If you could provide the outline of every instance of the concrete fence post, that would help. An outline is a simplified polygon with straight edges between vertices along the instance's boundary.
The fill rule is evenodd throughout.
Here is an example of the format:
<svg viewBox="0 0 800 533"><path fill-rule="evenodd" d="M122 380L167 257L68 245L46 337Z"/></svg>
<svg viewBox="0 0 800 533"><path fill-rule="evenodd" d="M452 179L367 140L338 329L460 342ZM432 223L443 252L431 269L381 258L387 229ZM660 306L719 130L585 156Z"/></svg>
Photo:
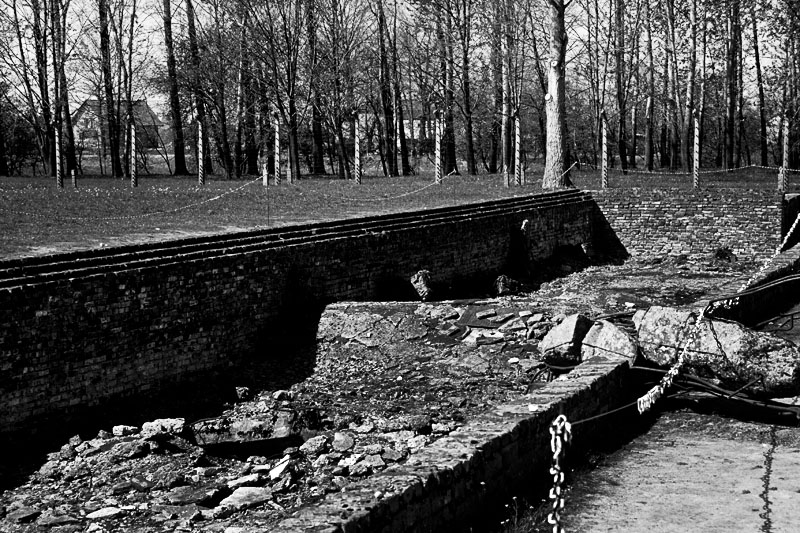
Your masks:
<svg viewBox="0 0 800 533"><path fill-rule="evenodd" d="M198 135L197 144L198 148L197 152L198 168L198 186L205 186L205 170L204 166L205 160L204 156L205 154L205 148L203 138L204 133L202 121L198 120Z"/></svg>
<svg viewBox="0 0 800 533"><path fill-rule="evenodd" d="M607 140L608 136L607 127L607 119L604 111L601 115L601 188L605 189L608 188L608 157Z"/></svg>
<svg viewBox="0 0 800 533"><path fill-rule="evenodd" d="M278 113L274 113L273 117L274 119L274 178L276 186L281 184L281 166L280 159L281 155L280 150L280 125Z"/></svg>
<svg viewBox="0 0 800 533"><path fill-rule="evenodd" d="M696 108L693 111L694 126L693 153L693 187L698 188L700 183L699 179L700 157L700 124L698 114Z"/></svg>
<svg viewBox="0 0 800 533"><path fill-rule="evenodd" d="M515 114L515 140L514 163L515 186L522 186L521 155L521 129L519 113Z"/></svg>
<svg viewBox="0 0 800 533"><path fill-rule="evenodd" d="M136 134L135 125L131 125L131 138L130 167L130 179L131 187L134 188L138 187L137 165L136 156L136 152L137 148L136 143Z"/></svg>
<svg viewBox="0 0 800 533"><path fill-rule="evenodd" d="M441 184L443 180L442 157L441 151L442 135L442 125L439 112L437 110L435 117L435 152L434 156L435 160L435 180L436 184Z"/></svg>
<svg viewBox="0 0 800 533"><path fill-rule="evenodd" d="M361 128L360 119L358 114L356 114L355 123L354 153L354 176L356 184L360 185L362 182L362 167L360 146Z"/></svg>
<svg viewBox="0 0 800 533"><path fill-rule="evenodd" d="M55 130L55 169L57 185L59 189L64 189L64 179L62 169L61 139L61 131L59 126Z"/></svg>
<svg viewBox="0 0 800 533"><path fill-rule="evenodd" d="M789 136L790 132L788 116L784 117L783 138L783 144L782 165L779 171L779 176L778 191L785 191L787 188L789 160Z"/></svg>

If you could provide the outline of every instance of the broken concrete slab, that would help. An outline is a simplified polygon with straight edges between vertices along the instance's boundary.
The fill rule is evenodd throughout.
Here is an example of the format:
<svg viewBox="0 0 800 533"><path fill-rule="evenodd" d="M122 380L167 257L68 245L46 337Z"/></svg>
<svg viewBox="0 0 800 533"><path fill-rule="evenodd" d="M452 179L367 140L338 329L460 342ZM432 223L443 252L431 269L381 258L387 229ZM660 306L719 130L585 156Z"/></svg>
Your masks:
<svg viewBox="0 0 800 533"><path fill-rule="evenodd" d="M771 333L755 331L735 322L709 319L702 320L693 335L697 315L690 311L654 306L634 314L634 323L637 329L640 347L645 358L661 366L669 366L676 362L680 351L686 346L685 365L698 375L731 390L747 387L747 391L760 396L775 397L794 395L800 390L800 351L794 344Z"/></svg>
<svg viewBox="0 0 800 533"><path fill-rule="evenodd" d="M432 278L430 271L426 270L420 270L411 277L410 281L412 285L422 301L429 301L433 295Z"/></svg>
<svg viewBox="0 0 800 533"><path fill-rule="evenodd" d="M574 314L566 317L563 321L548 332L539 344L539 350L544 355L547 362L551 364L567 366L576 364L580 362L581 344L593 323L590 319L581 314Z"/></svg>
<svg viewBox="0 0 800 533"><path fill-rule="evenodd" d="M290 409L273 409L258 417L245 417L239 418L225 415L214 418L199 421L189 426L197 444L204 447L218 445L228 445L238 443L250 443L274 440L279 441L294 437L299 438L300 431L297 413Z"/></svg>
<svg viewBox="0 0 800 533"><path fill-rule="evenodd" d="M632 366L638 354L638 344L630 335L609 321L603 320L598 320L590 328L583 340L581 348L581 360L585 361L592 357L599 356L614 359L626 359Z"/></svg>

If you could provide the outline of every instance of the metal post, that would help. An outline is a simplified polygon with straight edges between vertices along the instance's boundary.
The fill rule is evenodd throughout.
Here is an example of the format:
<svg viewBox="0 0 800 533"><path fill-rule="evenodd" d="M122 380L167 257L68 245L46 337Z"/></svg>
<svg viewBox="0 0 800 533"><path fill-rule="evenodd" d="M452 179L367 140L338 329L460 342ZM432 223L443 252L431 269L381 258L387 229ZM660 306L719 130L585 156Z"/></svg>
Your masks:
<svg viewBox="0 0 800 533"><path fill-rule="evenodd" d="M784 119L783 144L783 149L782 166L779 172L779 178L778 191L785 191L787 188L787 178L789 163L789 136L790 132L788 115Z"/></svg>
<svg viewBox="0 0 800 533"><path fill-rule="evenodd" d="M515 186L522 186L521 161L521 131L519 114L517 113L515 117L515 143L514 164Z"/></svg>
<svg viewBox="0 0 800 533"><path fill-rule="evenodd" d="M130 173L131 187L134 188L138 187L138 183L136 154L136 134L135 125L131 125L131 143L130 166Z"/></svg>
<svg viewBox="0 0 800 533"><path fill-rule="evenodd" d="M274 177L276 186L281 184L280 143L280 126L278 113L274 113L273 118L274 116Z"/></svg>
<svg viewBox="0 0 800 533"><path fill-rule="evenodd" d="M601 131L602 129L601 138L601 188L605 189L608 188L608 165L607 142L608 135L607 130L607 119L604 111L601 115Z"/></svg>
<svg viewBox="0 0 800 533"><path fill-rule="evenodd" d="M59 189L63 189L64 183L62 168L61 140L61 132L59 126L55 130L55 171L56 175L57 185Z"/></svg>
<svg viewBox="0 0 800 533"><path fill-rule="evenodd" d="M441 119L437 111L435 119L435 180L436 184L441 184L443 180L442 157L441 151L442 131L442 126Z"/></svg>
<svg viewBox="0 0 800 533"><path fill-rule="evenodd" d="M354 154L355 183L360 185L362 181L362 168L360 148L361 126L359 116L360 115L356 114L355 125Z"/></svg>
<svg viewBox="0 0 800 533"><path fill-rule="evenodd" d="M698 114L696 109L693 110L694 126L693 160L693 187L698 189L700 182L699 178L700 158L700 124Z"/></svg>
<svg viewBox="0 0 800 533"><path fill-rule="evenodd" d="M205 150L203 138L203 125L201 121L198 121L198 138L197 142L198 148L198 186L205 186L204 150Z"/></svg>

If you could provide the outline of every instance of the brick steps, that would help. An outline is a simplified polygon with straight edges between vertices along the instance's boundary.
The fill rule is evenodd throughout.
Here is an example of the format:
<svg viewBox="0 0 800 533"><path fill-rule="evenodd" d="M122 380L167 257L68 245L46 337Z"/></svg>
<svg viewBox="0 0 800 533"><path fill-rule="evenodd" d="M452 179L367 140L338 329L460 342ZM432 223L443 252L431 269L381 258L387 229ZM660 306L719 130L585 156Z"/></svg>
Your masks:
<svg viewBox="0 0 800 533"><path fill-rule="evenodd" d="M468 205L312 224L295 227L222 234L140 245L124 246L100 250L90 250L30 258L0 261L0 288L40 284L54 281L211 258L261 251L273 248L349 237L466 220L478 220L485 217L592 202L590 196L575 188L517 198L499 200Z"/></svg>

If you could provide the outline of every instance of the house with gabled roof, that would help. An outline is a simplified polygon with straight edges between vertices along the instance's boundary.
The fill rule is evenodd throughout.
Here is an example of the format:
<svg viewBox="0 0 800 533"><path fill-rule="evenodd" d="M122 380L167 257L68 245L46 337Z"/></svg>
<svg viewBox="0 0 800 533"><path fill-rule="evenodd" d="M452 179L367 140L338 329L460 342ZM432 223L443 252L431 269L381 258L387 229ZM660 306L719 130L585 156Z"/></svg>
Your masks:
<svg viewBox="0 0 800 533"><path fill-rule="evenodd" d="M107 124L105 116L105 103L97 99L89 99L84 101L74 113L72 119L76 142L80 147L97 149L101 144L107 148ZM141 150L156 148L161 145L161 129L166 127L165 123L161 120L148 104L146 100L134 100L133 105L133 115L136 132L137 147ZM120 102L121 134L124 139L126 130L124 126L127 113L127 102Z"/></svg>

